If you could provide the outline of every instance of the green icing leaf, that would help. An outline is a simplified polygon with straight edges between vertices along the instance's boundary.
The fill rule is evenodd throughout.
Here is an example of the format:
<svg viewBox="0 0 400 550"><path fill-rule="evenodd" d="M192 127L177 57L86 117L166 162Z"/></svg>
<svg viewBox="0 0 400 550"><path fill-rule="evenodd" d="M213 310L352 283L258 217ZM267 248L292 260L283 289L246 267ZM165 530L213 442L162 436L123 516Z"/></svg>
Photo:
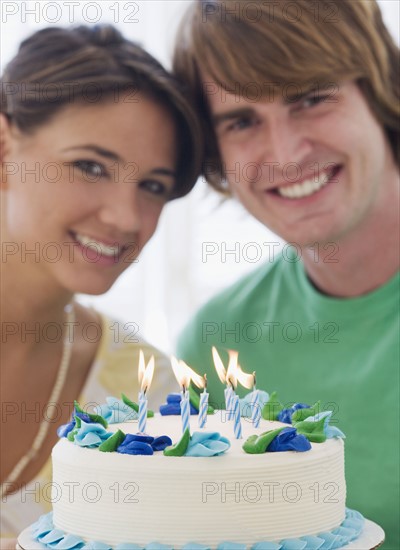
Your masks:
<svg viewBox="0 0 400 550"><path fill-rule="evenodd" d="M277 420L277 418L279 413L284 407L279 401L277 396L277 392L274 391L270 396L269 400L264 406L262 410L262 419L272 421Z"/></svg>
<svg viewBox="0 0 400 550"><path fill-rule="evenodd" d="M272 441L285 427L280 428L262 433L260 436L254 435L250 436L243 445L242 447L245 452L249 454L261 454L265 453L269 445Z"/></svg>
<svg viewBox="0 0 400 550"><path fill-rule="evenodd" d="M99 450L105 452L114 452L118 447L124 440L126 436L121 430L119 430L116 432L99 446Z"/></svg>
<svg viewBox="0 0 400 550"><path fill-rule="evenodd" d="M139 405L135 402L131 401L126 395L122 393L121 395L123 403L126 405L131 408L136 412L138 413L139 411ZM154 411L150 410L148 410L147 413L147 417L154 417Z"/></svg>
<svg viewBox="0 0 400 550"><path fill-rule="evenodd" d="M130 400L124 393L121 394L122 400L127 406L131 408L137 412L139 412L139 408L138 404Z"/></svg>
<svg viewBox="0 0 400 550"><path fill-rule="evenodd" d="M106 428L108 427L108 423L107 422L101 415L93 414L86 413L92 421L92 422L101 424L104 428Z"/></svg>
<svg viewBox="0 0 400 550"><path fill-rule="evenodd" d="M82 421L80 417L76 416L74 416L75 424L75 429L80 429L82 424Z"/></svg>
<svg viewBox="0 0 400 550"><path fill-rule="evenodd" d="M177 456L179 457L184 455L188 447L190 440L190 432L188 427L183 434L179 442L173 445L166 448L162 453L166 456Z"/></svg>
<svg viewBox="0 0 400 550"><path fill-rule="evenodd" d="M78 429L74 429L68 433L67 438L69 441L74 442L75 436L78 432L79 431Z"/></svg>
<svg viewBox="0 0 400 550"><path fill-rule="evenodd" d="M189 387L189 399L192 406L198 411L199 411L200 407L200 397L196 390L195 389L191 384ZM214 414L215 410L214 409L211 405L208 405L207 414Z"/></svg>
<svg viewBox="0 0 400 550"><path fill-rule="evenodd" d="M81 427L82 422L80 418L78 416L74 416L75 425L74 429L69 432L67 436L67 439L72 442L74 442L75 436L78 432ZM82 411L77 411L80 412Z"/></svg>
<svg viewBox="0 0 400 550"><path fill-rule="evenodd" d="M311 442L317 443L321 443L326 440L326 436L324 430L324 426L325 418L321 418L318 422L311 422L306 420L295 423L294 426L299 434L304 435Z"/></svg>
<svg viewBox="0 0 400 550"><path fill-rule="evenodd" d="M76 412L82 413L86 415L90 418L92 422L101 424L104 428L108 428L108 424L107 422L102 416L85 412L80 406L78 402L75 399L74 404L74 406L76 410ZM81 425L81 424L78 425L76 426L80 429ZM76 417L75 416L75 421L76 419L80 417Z"/></svg>
<svg viewBox="0 0 400 550"><path fill-rule="evenodd" d="M296 422L302 421L309 417L309 416L313 416L321 412L321 402L317 401L313 406L309 408L297 409L292 415L292 425Z"/></svg>
<svg viewBox="0 0 400 550"><path fill-rule="evenodd" d="M74 406L77 412L84 413L85 415L85 413L81 407L80 406L78 402L78 401L75 400L74 402Z"/></svg>

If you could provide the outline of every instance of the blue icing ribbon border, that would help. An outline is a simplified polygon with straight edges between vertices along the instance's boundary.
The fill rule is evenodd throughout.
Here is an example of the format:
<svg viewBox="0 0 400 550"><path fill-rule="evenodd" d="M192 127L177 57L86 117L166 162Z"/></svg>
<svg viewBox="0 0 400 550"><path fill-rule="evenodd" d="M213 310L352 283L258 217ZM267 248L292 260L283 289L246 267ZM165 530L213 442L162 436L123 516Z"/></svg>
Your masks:
<svg viewBox="0 0 400 550"><path fill-rule="evenodd" d="M340 526L330 531L311 536L303 536L298 538L286 539L278 542L268 541L261 541L250 546L226 541L219 544L216 550L335 550L358 538L364 526L365 519L359 512L346 508L345 518ZM113 547L98 541L90 541L86 542L80 537L66 533L54 527L52 516L52 512L40 517L38 521L31 526L33 539L54 550L172 550L171 546L154 542L148 543L145 547L131 543L123 543ZM209 546L190 542L183 547L186 550L209 550Z"/></svg>

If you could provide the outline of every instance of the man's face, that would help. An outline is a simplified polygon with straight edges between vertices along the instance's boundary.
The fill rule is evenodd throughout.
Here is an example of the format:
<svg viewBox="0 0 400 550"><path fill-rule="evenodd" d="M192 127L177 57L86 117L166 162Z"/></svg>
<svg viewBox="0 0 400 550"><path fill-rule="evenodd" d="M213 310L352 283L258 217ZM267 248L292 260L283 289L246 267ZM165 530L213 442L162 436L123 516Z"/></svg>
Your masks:
<svg viewBox="0 0 400 550"><path fill-rule="evenodd" d="M356 83L346 82L335 88L323 89L290 101L277 94L268 100L253 102L244 97L227 93L216 85L210 86L208 80L208 88L213 90L208 97L224 169L230 188L251 214L285 240L304 246L319 242L337 242L356 230L363 235L367 226L377 222L376 211L382 208L387 175L392 167L390 148L380 125L376 120Z"/></svg>

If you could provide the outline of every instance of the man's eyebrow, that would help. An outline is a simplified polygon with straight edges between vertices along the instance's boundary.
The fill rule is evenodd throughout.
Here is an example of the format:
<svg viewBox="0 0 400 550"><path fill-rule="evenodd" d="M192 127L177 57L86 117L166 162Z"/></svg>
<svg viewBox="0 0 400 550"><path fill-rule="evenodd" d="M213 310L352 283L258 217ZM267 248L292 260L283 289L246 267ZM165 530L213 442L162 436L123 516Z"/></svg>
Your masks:
<svg viewBox="0 0 400 550"><path fill-rule="evenodd" d="M227 121L242 117L251 116L255 111L251 108L247 107L239 108L224 112L215 114L212 117L213 123L215 127L226 121Z"/></svg>
<svg viewBox="0 0 400 550"><path fill-rule="evenodd" d="M95 145L87 144L83 145L79 145L72 147L64 149L63 151L78 150L76 149L82 150L86 150L94 152L98 155L118 162L122 161L121 157L114 152Z"/></svg>
<svg viewBox="0 0 400 550"><path fill-rule="evenodd" d="M242 117L248 117L253 115L254 111L252 107L242 107L224 112L215 114L211 117L215 128L217 127L222 123L227 121L236 119ZM292 94L286 94L282 101L283 105L288 105L299 102L308 96L312 94L318 94L318 92L325 92L330 90L329 86L324 87L320 87L310 88L305 90L301 92L295 92Z"/></svg>

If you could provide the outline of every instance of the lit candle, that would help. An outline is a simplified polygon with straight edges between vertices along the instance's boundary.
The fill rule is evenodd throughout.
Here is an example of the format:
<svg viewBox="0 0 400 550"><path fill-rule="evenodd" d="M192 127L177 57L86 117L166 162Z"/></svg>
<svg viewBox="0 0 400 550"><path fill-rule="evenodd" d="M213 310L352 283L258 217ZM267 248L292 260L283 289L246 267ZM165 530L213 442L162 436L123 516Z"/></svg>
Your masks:
<svg viewBox="0 0 400 550"><path fill-rule="evenodd" d="M257 389L256 388L256 374L257 373L253 372L253 395L251 409L253 427L258 428L260 423L261 417L261 408L259 398L259 393Z"/></svg>
<svg viewBox="0 0 400 550"><path fill-rule="evenodd" d="M232 404L233 392L232 387L229 382L228 374L218 353L215 347L212 347L212 353L215 367L219 378L222 383L227 385L224 391L226 413L227 413L226 417L228 420L233 417L232 412ZM233 363L233 359L232 352L230 352L229 364L232 370ZM227 370L229 371L229 365Z"/></svg>
<svg viewBox="0 0 400 550"><path fill-rule="evenodd" d="M205 426L207 420L207 416L208 404L209 395L207 391L207 378L205 373L204 376L204 389L202 393L200 395L200 402L199 409L198 424L201 429Z"/></svg>
<svg viewBox="0 0 400 550"><path fill-rule="evenodd" d="M140 387L139 396L139 432L143 433L146 431L147 415L147 392L150 387L152 380L154 372L154 356L151 357L147 366L145 365L145 361L143 352L144 351L140 350L139 363L138 374L138 378Z"/></svg>
<svg viewBox="0 0 400 550"><path fill-rule="evenodd" d="M219 378L222 383L226 383L226 388L224 392L225 398L225 405L227 413L226 417L229 421L235 418L235 392L232 380L236 384L237 381L246 388L251 388L253 381L253 376L244 372L243 371L238 363L238 351L228 350L229 358L228 366L226 370L220 357L215 347L212 347L212 353L215 367Z"/></svg>
<svg viewBox="0 0 400 550"><path fill-rule="evenodd" d="M177 380L181 388L181 400L180 404L182 424L182 430L183 434L188 428L190 432L190 409L189 392L188 390L191 378L189 369L183 361L178 361L175 357L171 357L171 362L174 373Z"/></svg>
<svg viewBox="0 0 400 550"><path fill-rule="evenodd" d="M235 394L236 381L236 377L234 372L233 372L230 379L232 387L233 396L232 397L232 404L234 420L234 434L236 439L241 439L242 437L241 415L240 408L239 396Z"/></svg>

